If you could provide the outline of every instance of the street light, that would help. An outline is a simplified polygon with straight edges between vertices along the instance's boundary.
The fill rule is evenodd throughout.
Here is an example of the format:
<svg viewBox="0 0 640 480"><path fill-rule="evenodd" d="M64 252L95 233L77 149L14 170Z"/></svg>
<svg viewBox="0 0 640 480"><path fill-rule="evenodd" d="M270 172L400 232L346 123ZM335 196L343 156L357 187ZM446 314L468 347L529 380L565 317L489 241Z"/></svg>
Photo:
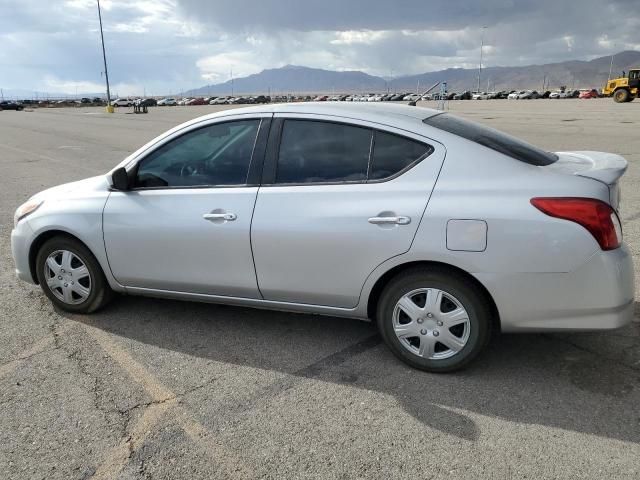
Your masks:
<svg viewBox="0 0 640 480"><path fill-rule="evenodd" d="M114 109L111 103L110 91L108 75L106 56L104 41L102 22L101 15L100 2L101 1L97 0L97 4L98 10L100 31L102 47L103 58L104 64L104 70L106 82L107 101L107 105L106 109L107 113L113 113Z"/></svg>
<svg viewBox="0 0 640 480"><path fill-rule="evenodd" d="M477 92L480 93L481 76L482 66L484 38L484 33L487 27L483 25L482 30L481 36L480 57L479 70L478 75Z"/></svg>

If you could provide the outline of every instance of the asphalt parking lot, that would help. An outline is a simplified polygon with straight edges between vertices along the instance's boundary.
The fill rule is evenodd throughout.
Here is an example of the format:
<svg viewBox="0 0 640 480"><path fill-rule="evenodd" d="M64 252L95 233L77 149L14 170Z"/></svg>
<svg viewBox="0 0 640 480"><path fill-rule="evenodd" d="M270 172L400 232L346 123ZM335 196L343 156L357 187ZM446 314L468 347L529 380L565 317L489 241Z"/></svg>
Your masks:
<svg viewBox="0 0 640 480"><path fill-rule="evenodd" d="M9 246L15 208L38 190L105 172L147 140L181 122L224 107L195 106L151 109L149 115L134 115L124 108L109 116L100 108L66 108L0 112L0 479L273 478L490 479L640 479L640 315L632 325L614 332L500 336L471 368L457 374L437 375L415 371L396 360L381 342L371 324L343 319L122 296L101 312L87 317L55 311L39 289L15 280ZM637 278L640 264L640 101L619 105L608 99L586 100L484 101L449 102L451 112L504 130L551 150L603 150L623 154L631 164L623 180L622 216L626 241L634 252Z"/></svg>

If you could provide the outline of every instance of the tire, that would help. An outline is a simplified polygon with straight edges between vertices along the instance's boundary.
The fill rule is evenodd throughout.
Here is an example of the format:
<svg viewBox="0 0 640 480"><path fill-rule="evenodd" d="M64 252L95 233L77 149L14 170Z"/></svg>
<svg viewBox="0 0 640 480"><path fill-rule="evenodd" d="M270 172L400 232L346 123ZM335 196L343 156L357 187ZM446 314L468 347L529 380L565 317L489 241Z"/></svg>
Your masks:
<svg viewBox="0 0 640 480"><path fill-rule="evenodd" d="M614 93L613 97L615 102L618 103L624 103L629 101L630 93L629 91L623 88L622 89L616 90Z"/></svg>
<svg viewBox="0 0 640 480"><path fill-rule="evenodd" d="M46 241L37 253L36 262L36 273L38 281L46 296L51 300L54 305L63 310L74 313L91 313L103 307L111 300L113 293L109 286L98 262L90 251L78 240L64 236L57 236ZM82 263L86 268L86 273L79 267ZM67 287L73 283L74 287ZM53 264L57 270L52 269ZM64 252L69 252L67 257Z"/></svg>
<svg viewBox="0 0 640 480"><path fill-rule="evenodd" d="M383 291L378 303L376 319L379 331L386 344L398 358L412 367L429 372L442 373L461 369L469 364L482 350L487 344L491 335L491 304L485 293L473 282L461 275L446 269L421 267L409 270L392 279ZM412 320L398 304L402 298L405 305L408 297L417 308L423 307ZM440 303L430 302L432 308L428 307L429 298L437 298L440 291ZM401 330L405 333L403 340L395 333ZM450 348L440 340L456 347ZM446 323L453 326L447 328ZM448 313L453 315L447 318Z"/></svg>

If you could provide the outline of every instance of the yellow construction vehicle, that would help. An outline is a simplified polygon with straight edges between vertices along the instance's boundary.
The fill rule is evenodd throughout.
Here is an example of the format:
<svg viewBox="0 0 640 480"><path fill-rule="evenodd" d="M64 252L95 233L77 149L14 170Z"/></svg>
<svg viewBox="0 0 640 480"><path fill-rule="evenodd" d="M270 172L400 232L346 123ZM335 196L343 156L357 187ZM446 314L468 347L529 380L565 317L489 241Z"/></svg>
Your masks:
<svg viewBox="0 0 640 480"><path fill-rule="evenodd" d="M615 102L617 103L621 103L633 101L640 93L640 69L631 69L627 75L625 75L624 71L621 77L609 80L602 91L603 95L610 96L612 95Z"/></svg>

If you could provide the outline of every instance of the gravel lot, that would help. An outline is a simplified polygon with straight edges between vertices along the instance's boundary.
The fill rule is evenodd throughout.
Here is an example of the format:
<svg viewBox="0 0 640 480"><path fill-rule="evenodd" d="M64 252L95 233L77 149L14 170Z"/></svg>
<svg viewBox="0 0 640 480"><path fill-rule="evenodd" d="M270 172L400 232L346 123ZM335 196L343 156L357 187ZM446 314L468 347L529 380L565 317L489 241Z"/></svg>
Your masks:
<svg viewBox="0 0 640 480"><path fill-rule="evenodd" d="M14 208L40 189L105 172L148 139L181 122L221 107L152 108L148 115L133 115L122 109L110 116L95 108L0 111L0 479L145 478L321 478L442 479L446 478L537 479L638 479L640 470L640 322L611 333L500 336L469 370L451 375L428 375L404 366L388 352L369 323L341 319L131 297L118 297L106 310L91 316L77 316L55 311L38 288L16 281L9 247ZM631 164L623 180L623 217L625 237L640 264L640 100L626 105L602 100L475 101L450 102L451 112L494 126L550 149L605 150L623 154Z"/></svg>

